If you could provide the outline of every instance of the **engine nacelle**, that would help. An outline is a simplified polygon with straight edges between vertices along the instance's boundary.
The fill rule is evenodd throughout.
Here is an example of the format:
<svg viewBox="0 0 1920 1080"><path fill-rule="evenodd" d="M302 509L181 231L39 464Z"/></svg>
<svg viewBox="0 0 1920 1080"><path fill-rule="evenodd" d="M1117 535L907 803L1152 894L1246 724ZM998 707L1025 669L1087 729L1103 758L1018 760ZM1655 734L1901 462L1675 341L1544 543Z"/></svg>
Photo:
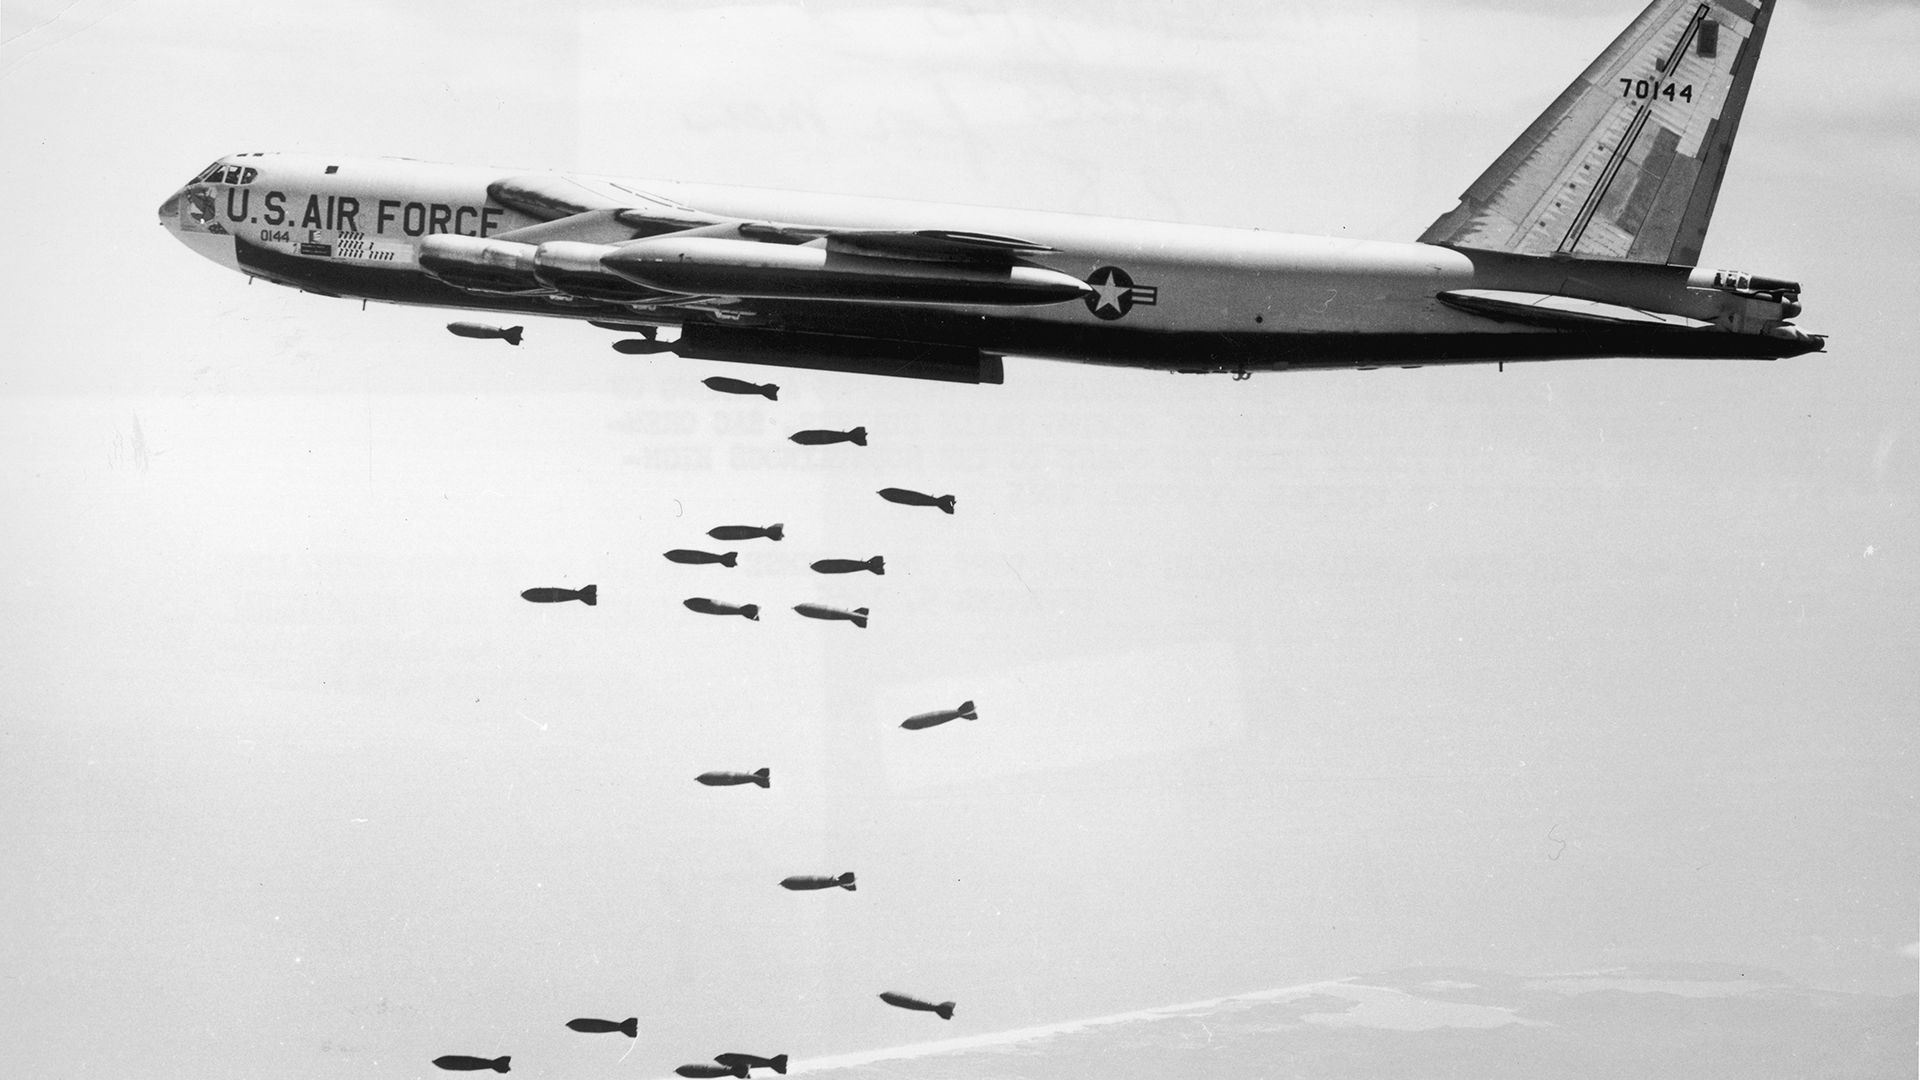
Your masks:
<svg viewBox="0 0 1920 1080"><path fill-rule="evenodd" d="M675 293L777 299L804 299L975 305L1042 305L1076 300L1093 293L1092 287L1070 275L1042 267L1011 262L954 262L851 254L814 244L794 245L718 237L669 235L624 243L609 250L601 264L615 274L652 288Z"/></svg>
<svg viewBox="0 0 1920 1080"><path fill-rule="evenodd" d="M571 296L616 302L631 302L657 298L667 294L612 273L603 266L601 259L616 249L609 245L572 241L547 241L534 250L534 276L543 285Z"/></svg>
<svg viewBox="0 0 1920 1080"><path fill-rule="evenodd" d="M418 250L418 263L426 273L456 288L494 293L517 294L545 292L545 288L536 278L535 247L531 245L448 233L425 236Z"/></svg>

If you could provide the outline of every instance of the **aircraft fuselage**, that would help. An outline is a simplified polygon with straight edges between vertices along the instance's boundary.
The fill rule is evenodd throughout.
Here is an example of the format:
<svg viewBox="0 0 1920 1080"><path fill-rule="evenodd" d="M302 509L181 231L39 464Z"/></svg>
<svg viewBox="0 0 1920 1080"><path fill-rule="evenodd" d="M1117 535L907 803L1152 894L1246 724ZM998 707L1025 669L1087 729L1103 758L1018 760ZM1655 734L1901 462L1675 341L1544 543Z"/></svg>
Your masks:
<svg viewBox="0 0 1920 1080"><path fill-rule="evenodd" d="M1607 356L1777 358L1817 350L1821 341L1783 324L1799 310L1792 295L1757 291L1744 276L1679 266L1521 255L1432 245L1308 237L1256 230L657 181L623 181L386 159L251 153L222 159L162 205L161 222L196 251L247 274L316 293L385 302L576 318L624 328L808 335L1186 371L1382 366ZM746 222L831 230L973 234L1032 245L981 270L944 254L848 251L835 239L750 245ZM481 253L465 278L428 270L421 257L451 243L434 237L469 237L515 253L493 279ZM606 272L640 264L602 256L638 242L632 251L663 251L630 282ZM690 234L648 224L653 221L728 221ZM854 282L811 295L813 280ZM578 266L581 288L555 273ZM538 254L541 280L526 278ZM678 242L680 234L722 239ZM758 250L792 265L752 257Z"/></svg>

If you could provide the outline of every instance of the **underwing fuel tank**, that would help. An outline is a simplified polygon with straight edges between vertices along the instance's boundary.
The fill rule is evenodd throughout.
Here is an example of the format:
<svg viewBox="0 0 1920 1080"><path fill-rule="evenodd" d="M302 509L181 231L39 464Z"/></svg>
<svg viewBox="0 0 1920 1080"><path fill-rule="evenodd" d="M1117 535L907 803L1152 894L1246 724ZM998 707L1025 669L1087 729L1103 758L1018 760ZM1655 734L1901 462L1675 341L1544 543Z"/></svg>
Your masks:
<svg viewBox="0 0 1920 1080"><path fill-rule="evenodd" d="M534 252L534 276L539 283L573 296L617 302L627 302L660 297L660 291L639 285L604 268L600 259L614 248L608 245L556 240L540 244Z"/></svg>
<svg viewBox="0 0 1920 1080"><path fill-rule="evenodd" d="M763 298L841 300L972 305L1037 305L1076 300L1091 293L1091 287L1071 275L1037 266L930 261L878 257L835 251L815 244L795 245L714 237L667 237L634 241L616 246L600 260L605 269L650 288L678 293Z"/></svg>

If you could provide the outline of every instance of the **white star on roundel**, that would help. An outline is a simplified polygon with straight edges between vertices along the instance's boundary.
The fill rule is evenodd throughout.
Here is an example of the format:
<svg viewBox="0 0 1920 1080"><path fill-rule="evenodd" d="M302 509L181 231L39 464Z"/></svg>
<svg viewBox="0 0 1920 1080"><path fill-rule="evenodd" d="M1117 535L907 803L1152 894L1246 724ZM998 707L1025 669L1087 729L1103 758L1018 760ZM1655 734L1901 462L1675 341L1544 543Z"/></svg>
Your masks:
<svg viewBox="0 0 1920 1080"><path fill-rule="evenodd" d="M1119 311L1122 306L1120 302L1131 290L1131 286L1121 284L1111 281L1111 274L1107 281L1090 283L1099 295L1096 308L1111 308Z"/></svg>
<svg viewBox="0 0 1920 1080"><path fill-rule="evenodd" d="M1129 275L1115 267L1103 267L1088 279L1087 283L1094 291L1094 295L1086 297L1086 302L1090 312L1103 319L1117 319L1126 314L1133 305L1133 283Z"/></svg>

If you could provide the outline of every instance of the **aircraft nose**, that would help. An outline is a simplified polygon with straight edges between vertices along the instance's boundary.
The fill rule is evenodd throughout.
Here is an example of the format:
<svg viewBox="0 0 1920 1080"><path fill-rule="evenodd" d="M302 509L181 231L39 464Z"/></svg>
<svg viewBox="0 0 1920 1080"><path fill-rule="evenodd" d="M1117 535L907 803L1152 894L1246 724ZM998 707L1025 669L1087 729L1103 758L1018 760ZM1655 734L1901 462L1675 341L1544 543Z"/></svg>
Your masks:
<svg viewBox="0 0 1920 1080"><path fill-rule="evenodd" d="M178 224L180 207L183 190L177 190L162 203L157 211L160 224L170 228Z"/></svg>

